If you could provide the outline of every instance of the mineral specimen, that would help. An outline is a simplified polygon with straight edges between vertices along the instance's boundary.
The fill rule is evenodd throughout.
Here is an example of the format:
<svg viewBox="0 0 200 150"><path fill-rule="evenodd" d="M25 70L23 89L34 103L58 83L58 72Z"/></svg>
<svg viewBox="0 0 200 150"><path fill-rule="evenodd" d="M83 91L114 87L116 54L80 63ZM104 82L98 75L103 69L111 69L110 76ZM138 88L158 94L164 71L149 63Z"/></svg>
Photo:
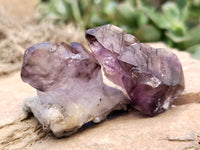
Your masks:
<svg viewBox="0 0 200 150"><path fill-rule="evenodd" d="M71 134L77 131L81 126L90 121L99 122L103 120L111 111L124 108L128 104L145 114L152 116L156 115L168 109L174 100L180 95L184 88L184 78L181 65L176 55L168 50L153 48L145 44L140 43L133 35L127 34L121 29L112 25L107 25L91 29L86 31L86 37L91 51L85 49L81 44L77 43L66 44L62 42L60 43L43 43L37 44L29 48L25 52L21 73L22 80L28 83L33 87L37 89L37 97L29 98L24 100L24 110L28 112L32 112L45 129L50 129L58 137Z"/></svg>
<svg viewBox="0 0 200 150"><path fill-rule="evenodd" d="M40 43L28 48L25 52L22 69L21 70L21 76L23 81L28 83L32 86L37 89L37 96L32 98L24 99L24 110L28 112L32 112L46 130L50 129L58 137L71 134L75 132L84 124L90 121L97 122L101 121L112 111L118 109L123 109L126 103L125 98L120 90L105 85L103 82L100 66L89 56L81 45L77 43L71 43L71 45L63 43Z"/></svg>
<svg viewBox="0 0 200 150"><path fill-rule="evenodd" d="M172 102L180 95L184 88L184 78L182 68L177 56L168 50L162 49L156 49L149 46L145 44L140 43L133 35L127 34L121 29L113 25L107 25L87 30L86 33L86 38L89 44L92 54L96 59L102 67L104 74L110 81L118 86L129 98L129 102L133 107L142 112L148 115L153 116L158 114L168 109Z"/></svg>

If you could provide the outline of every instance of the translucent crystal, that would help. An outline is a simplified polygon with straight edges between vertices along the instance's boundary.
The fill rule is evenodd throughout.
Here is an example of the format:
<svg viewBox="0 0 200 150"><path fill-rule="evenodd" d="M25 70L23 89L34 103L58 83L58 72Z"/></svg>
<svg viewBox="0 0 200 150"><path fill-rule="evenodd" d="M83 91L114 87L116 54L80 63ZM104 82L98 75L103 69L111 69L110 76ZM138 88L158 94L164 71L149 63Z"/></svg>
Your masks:
<svg viewBox="0 0 200 150"><path fill-rule="evenodd" d="M50 129L58 137L65 135L69 135L75 132L84 124L90 121L97 122L101 121L112 111L118 109L123 109L126 103L124 100L125 98L122 93L122 92L114 88L108 86L104 84L100 68L100 66L89 56L81 45L77 43L71 43L71 45L63 43L39 43L27 49L24 56L22 69L21 70L21 76L24 82L28 83L32 86L37 89L37 96L32 98L24 99L24 110L33 113L36 118L38 119L45 129Z"/></svg>
<svg viewBox="0 0 200 150"><path fill-rule="evenodd" d="M152 48L146 44L140 43L133 35L127 34L121 29L113 25L106 25L91 29L86 31L86 38L90 47L92 54L96 59L99 63L103 69L104 74L110 81L118 86L129 98L129 102L133 107L142 112L148 115L153 116L158 114L169 108L172 102L180 95L184 88L184 78L181 64L175 54L174 54L168 50Z"/></svg>

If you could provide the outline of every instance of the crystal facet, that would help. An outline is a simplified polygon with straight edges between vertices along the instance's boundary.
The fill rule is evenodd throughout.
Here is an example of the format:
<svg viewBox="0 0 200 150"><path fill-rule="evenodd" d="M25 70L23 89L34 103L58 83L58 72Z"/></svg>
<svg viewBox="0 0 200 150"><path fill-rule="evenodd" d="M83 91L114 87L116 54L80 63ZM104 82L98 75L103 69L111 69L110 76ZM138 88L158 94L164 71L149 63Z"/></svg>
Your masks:
<svg viewBox="0 0 200 150"><path fill-rule="evenodd" d="M146 44L140 43L133 35L127 34L121 29L113 25L106 25L91 29L86 31L86 38L90 47L92 54L96 59L99 63L103 69L104 74L107 78L109 80L118 86L129 98L129 102L133 107L142 112L148 115L153 116L158 114L169 108L169 107L174 100L176 98L181 94L184 88L184 78L181 64L175 54L174 54L168 50L152 48Z"/></svg>

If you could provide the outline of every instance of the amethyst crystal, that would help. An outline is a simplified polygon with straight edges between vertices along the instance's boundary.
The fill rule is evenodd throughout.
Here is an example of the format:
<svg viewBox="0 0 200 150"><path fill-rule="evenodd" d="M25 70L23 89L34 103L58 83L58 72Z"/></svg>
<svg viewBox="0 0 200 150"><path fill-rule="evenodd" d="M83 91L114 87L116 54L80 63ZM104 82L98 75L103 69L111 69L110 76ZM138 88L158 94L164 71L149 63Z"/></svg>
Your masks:
<svg viewBox="0 0 200 150"><path fill-rule="evenodd" d="M27 49L24 56L21 72L22 81L29 83L33 87L37 89L37 97L29 98L24 100L24 110L28 112L32 112L37 119L38 119L45 129L50 129L58 137L71 134L75 132L84 124L91 121L96 122L100 122L112 111L118 109L124 109L128 103L135 108L145 114L152 116L156 115L169 108L174 99L180 95L184 88L184 80L182 68L178 59L173 53L168 50L160 49L156 49L141 43L132 35L127 34L121 29L112 25L107 25L91 29L86 31L86 38L90 47L90 51L88 51L78 43L71 43L70 45L63 43L43 43L37 44Z"/></svg>
<svg viewBox="0 0 200 150"><path fill-rule="evenodd" d="M180 95L184 88L184 78L182 68L177 56L168 50L162 49L156 49L149 46L145 44L140 43L133 35L127 34L121 29L115 26L110 25L103 26L87 30L86 33L86 38L88 42L93 55L102 67L104 74L110 81L118 86L129 98L129 102L133 107L142 112L148 115L153 116L158 114L169 108L169 107L174 100L176 98Z"/></svg>
<svg viewBox="0 0 200 150"><path fill-rule="evenodd" d="M100 66L89 56L81 45L77 43L71 43L71 45L63 43L39 43L27 49L24 56L22 69L21 70L21 76L23 81L28 83L32 86L37 89L37 94L38 96L24 100L24 110L28 112L32 112L37 119L38 119L45 129L50 129L58 137L65 135L69 135L75 132L84 124L90 121L99 122L105 118L111 111L124 108L125 102L122 92L114 88L107 86L103 82Z"/></svg>

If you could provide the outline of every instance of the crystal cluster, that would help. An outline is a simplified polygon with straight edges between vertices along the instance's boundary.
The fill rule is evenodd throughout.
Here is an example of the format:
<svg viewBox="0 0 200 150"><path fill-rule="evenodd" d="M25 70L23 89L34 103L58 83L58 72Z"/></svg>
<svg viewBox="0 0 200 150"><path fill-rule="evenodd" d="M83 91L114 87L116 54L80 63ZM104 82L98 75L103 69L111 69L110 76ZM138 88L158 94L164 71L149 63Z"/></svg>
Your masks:
<svg viewBox="0 0 200 150"><path fill-rule="evenodd" d="M112 25L103 26L87 30L85 35L91 50L86 50L81 44L77 43L66 44L62 42L60 43L39 43L29 48L25 51L21 73L22 80L37 89L37 97L29 98L24 100L24 110L28 112L32 112L42 125L44 129L50 130L58 137L69 135L77 131L81 126L90 121L99 122L106 118L109 113L115 110L122 109L128 104L145 114L152 116L156 115L169 108L174 99L180 95L184 88L184 79L181 65L177 57L170 51L162 49L156 49L141 43L132 35L127 34L121 29Z"/></svg>

